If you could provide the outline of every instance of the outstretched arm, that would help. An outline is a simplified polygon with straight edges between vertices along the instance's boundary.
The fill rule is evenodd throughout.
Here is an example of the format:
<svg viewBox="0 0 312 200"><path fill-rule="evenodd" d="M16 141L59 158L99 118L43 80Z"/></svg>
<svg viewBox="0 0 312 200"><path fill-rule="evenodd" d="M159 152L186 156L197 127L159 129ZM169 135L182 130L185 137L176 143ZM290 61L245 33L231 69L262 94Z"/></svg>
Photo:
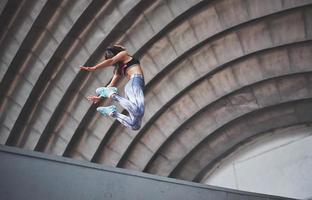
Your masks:
<svg viewBox="0 0 312 200"><path fill-rule="evenodd" d="M112 58L104 60L104 61L92 67L81 66L80 68L81 70L92 71L96 71L94 70L99 69L107 67L113 65L118 62L121 62L126 59L128 54L127 53L126 51L122 51Z"/></svg>
<svg viewBox="0 0 312 200"><path fill-rule="evenodd" d="M116 86L118 82L121 78L121 75L119 75L116 73L115 73L111 81L108 86L109 87L116 87Z"/></svg>

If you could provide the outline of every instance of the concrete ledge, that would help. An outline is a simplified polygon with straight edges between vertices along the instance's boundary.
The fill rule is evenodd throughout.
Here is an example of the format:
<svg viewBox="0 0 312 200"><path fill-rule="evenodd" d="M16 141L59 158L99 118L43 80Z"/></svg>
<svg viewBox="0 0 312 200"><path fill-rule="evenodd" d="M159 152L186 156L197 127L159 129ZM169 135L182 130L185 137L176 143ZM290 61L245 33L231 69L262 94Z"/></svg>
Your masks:
<svg viewBox="0 0 312 200"><path fill-rule="evenodd" d="M0 172L2 178L0 182L0 199L68 199L148 199L217 199L264 199L268 200L275 199L289 199L279 197L259 194L207 186L205 185L172 179L119 169L106 167L96 164L78 161L70 159L10 147L0 146L0 155L1 159Z"/></svg>

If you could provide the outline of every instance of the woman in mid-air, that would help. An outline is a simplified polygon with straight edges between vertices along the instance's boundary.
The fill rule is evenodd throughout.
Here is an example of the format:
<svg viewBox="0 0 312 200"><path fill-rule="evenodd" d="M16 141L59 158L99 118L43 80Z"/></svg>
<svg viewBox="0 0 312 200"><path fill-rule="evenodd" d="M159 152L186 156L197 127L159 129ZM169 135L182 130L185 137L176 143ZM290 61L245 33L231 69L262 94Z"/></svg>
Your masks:
<svg viewBox="0 0 312 200"><path fill-rule="evenodd" d="M100 96L88 96L88 100L94 103L98 103L101 99L107 97L119 102L122 107L128 111L129 116L124 115L116 111L116 106L112 105L107 107L98 107L97 109L102 115L106 116L110 116L116 119L124 125L131 128L132 130L136 130L140 129L141 125L142 118L144 114L144 96L143 92L144 84L144 78L142 69L138 60L130 55L128 53L125 48L119 45L113 45L115 46L108 47L105 52L105 60L102 62L92 67L81 66L80 70L93 71L111 66L114 66L114 74L111 81L107 87L101 87L96 89L96 93ZM118 81L125 76L129 80L125 86L125 97L120 96L116 87Z"/></svg>

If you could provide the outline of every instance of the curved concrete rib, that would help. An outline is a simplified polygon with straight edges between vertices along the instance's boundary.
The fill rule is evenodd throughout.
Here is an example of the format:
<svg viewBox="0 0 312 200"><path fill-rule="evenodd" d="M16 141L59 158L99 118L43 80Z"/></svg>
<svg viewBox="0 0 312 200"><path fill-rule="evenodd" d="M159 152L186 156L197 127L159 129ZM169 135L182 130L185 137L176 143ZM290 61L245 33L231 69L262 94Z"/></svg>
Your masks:
<svg viewBox="0 0 312 200"><path fill-rule="evenodd" d="M19 1L17 0L13 0L11 1L7 1L3 8L2 12L1 13L1 27L2 27L0 31L0 44L2 47L4 40L9 32L10 29L14 23L16 19L21 13L22 8L26 5L25 4L26 0Z"/></svg>
<svg viewBox="0 0 312 200"><path fill-rule="evenodd" d="M258 144L263 142L265 143L271 141L273 142L285 137L288 138L287 144L283 143L283 146L293 142L299 142L296 140L304 140L312 131L312 123L300 123L298 124L291 124L290 126L286 126L281 128L274 128L268 131L263 132L249 138L245 140L237 145L235 145L233 149L229 149L230 154L222 154L225 156L217 160L220 161L215 160L208 166L203 170L195 176L194 181L197 182L204 183L209 181L211 174L212 176L220 168L225 164L223 163L236 158L233 157L239 156L238 154L243 151L246 152L245 148L250 149L254 149ZM293 140L289 138L293 134L296 139ZM275 158L278 160L281 158L277 157ZM261 151L265 154L269 153ZM268 167L265 168L268 169Z"/></svg>
<svg viewBox="0 0 312 200"><path fill-rule="evenodd" d="M63 154L66 156L74 156L75 158L75 155L79 156L83 150L83 148L93 148L98 145L98 142L93 138L101 138L101 136L106 129L104 125L99 126L103 128L100 134L93 135L92 133L94 130L92 126L92 130L91 132L91 127L86 130L86 125L84 125L89 123L89 121L93 120L92 123L93 123L95 119L90 119L89 117L85 117L78 127L76 132L75 133L75 137L72 137L72 142L68 146L65 153ZM110 128L108 132L106 132L104 138L101 143L100 146L93 157L92 161L94 162L98 159L97 155L101 155L103 148L108 141L112 136L113 132L117 132L121 130L123 128L119 126L118 127L118 123L113 123L111 128ZM130 132L129 136L123 138L127 138L127 140L132 140L132 136ZM92 116L92 111L89 110L86 116ZM75 150L75 148L79 148L79 144L81 144L81 150ZM81 139L83 136L84 140L76 138L77 134ZM98 130L98 126L96 126L95 130ZM115 154L113 151L111 155ZM95 131L97 132L101 131L99 129L99 131ZM114 129L118 129L117 131ZM109 123L111 123L110 120Z"/></svg>
<svg viewBox="0 0 312 200"><path fill-rule="evenodd" d="M64 154L66 156L81 157L81 153L78 152L81 150L74 150L79 146L83 148L93 149L98 146L98 145L94 138L103 138L103 132L105 132L105 136L100 145L102 147L104 142L108 138L110 138L110 134L114 128L118 124L108 120L102 120L101 128L94 127L93 124L95 119L90 116L95 116L94 112L95 108L90 108L85 116L81 121ZM129 49L135 48L139 48L134 55L140 57L141 52L149 46L168 30L172 29L176 21L182 20L187 17L187 13L191 10L191 12L195 12L203 6L209 3L211 1L200 1L196 0L193 2L188 2L188 4L184 4L180 2L172 1L178 4L177 10L170 8L171 12L173 12L176 18L168 18L165 19L161 18L154 19L150 22L146 23L143 17L141 20L142 22L137 23L133 28L132 26L126 34L129 41L133 41L132 37L136 38L135 33L141 30L137 27L143 26L141 24L147 25L151 24L153 30L162 29L151 37L151 33L149 33L145 36L148 41L145 43L141 41L139 43L144 43L143 47L132 47ZM166 2L159 1L160 5L152 5L153 8L150 9L144 13L145 18L149 19L150 15L155 15L165 11L166 15L170 15L169 6L170 2L164 3ZM92 143L80 139L83 137L88 137L88 140L93 141ZM166 26L160 22L165 20L165 21L170 23ZM122 44L127 47L129 43L117 42ZM89 161L94 154L86 156L90 157ZM125 82L121 84L121 86L125 84ZM188 11L188 6L191 6ZM79 143L85 143L80 145ZM147 28L143 29L146 31ZM90 128L92 131L89 132ZM95 148L94 152L97 150ZM105 126L102 124L105 123ZM169 21L173 19L173 21Z"/></svg>
<svg viewBox="0 0 312 200"><path fill-rule="evenodd" d="M226 152L234 147L240 143L245 141L249 138L261 133L275 129L297 124L311 123L312 116L310 111L312 107L312 103L311 98L307 99L294 101L270 107L241 117L229 124L221 130L212 134L204 140L192 150L189 155L192 154L192 158L188 157L181 162L169 176L179 178L190 180L194 180L194 178L202 176L199 173L212 163L213 160L220 156L224 156L230 152ZM201 156L202 162L197 162L198 156ZM203 147L207 147L204 151Z"/></svg>
<svg viewBox="0 0 312 200"><path fill-rule="evenodd" d="M121 130L119 129L118 129L119 131ZM113 156L113 153L112 154Z"/></svg>
<svg viewBox="0 0 312 200"><path fill-rule="evenodd" d="M114 1L80 0L81 4L76 1L58 1L63 5L55 6L56 11L48 10L53 17L48 21L48 14L35 20L41 20L43 27L37 27L40 37L36 38L33 29L22 34L26 42L17 37L21 34L12 35L18 43L16 47L19 53L13 55L13 62L0 61L13 72L12 64L21 73L12 75L7 73L5 84L13 83L7 91L0 82L0 93L5 92L0 97L0 107L7 109L0 119L0 140L16 146L32 149L37 145L35 149L56 154L89 160L93 157L92 161L108 163L113 165L142 170L151 157L150 152L158 152L157 147L162 145L160 141L151 142L160 135L162 142L166 141L167 135L178 130L188 117L197 112L205 103L203 95L196 99L190 98L188 89L197 88L194 92L201 91L196 87L204 80L203 76L209 72L215 75L210 86L215 86L224 81L223 90L219 90L218 98L223 99L222 95L226 95L246 85L255 83L254 77L244 77L241 73L238 80L232 76L243 72L221 69L227 65L234 66L248 57L257 56L266 50L275 51L275 48L294 47L293 42L299 42L298 47L308 44L312 36L310 7L311 1L300 1L278 0L266 4L262 1L250 0L230 0L212 1L194 0L182 2L174 0L156 1L151 6L145 1L136 9L131 10L140 0ZM148 66L145 71L148 84L146 88L147 105L148 111L144 120L144 131L136 135L119 125L95 114L95 106L92 106L83 98L98 86L108 83L110 74L100 73L92 75L83 72L79 73L76 67L85 61L86 65L96 63L103 55L103 48L116 41L135 51L135 55L142 56L142 64ZM305 71L309 66L299 65L299 69L291 68L284 74L280 67L272 71L266 69L272 76L265 73L266 78L282 76ZM155 17L150 11L151 7L160 5L162 12L168 4L171 19L161 15L154 21ZM203 64L201 57L202 49L212 50L215 63ZM160 130L159 123L165 122L169 111L177 120L168 126L169 130ZM129 20L121 20L109 5L116 6L126 14L130 8ZM101 19L101 15L116 20L110 28L104 25L106 21ZM287 35L283 34L290 23L295 25ZM192 105L191 111L181 108L186 103ZM223 75L229 78L230 82L216 78ZM270 14L272 19L270 23L263 17ZM286 59L284 51L276 54ZM161 88L166 85L168 90L163 93ZM241 52L235 52L234 45ZM142 160L134 155L142 155ZM44 13L39 7L38 13ZM178 83L171 88L173 82ZM6 100L1 103L2 96ZM24 8L30 8L28 3ZM207 6L200 8L199 4ZM71 27L77 27L74 32ZM274 30L273 26L280 26ZM20 45L21 42L29 45ZM70 20L65 20L64 15ZM104 2L109 2L103 6Z"/></svg>
<svg viewBox="0 0 312 200"><path fill-rule="evenodd" d="M41 41L42 35L47 33L46 29L40 27L45 27L54 15L59 6L59 2L48 2L43 5L44 1L40 2L36 2L26 3L28 8L28 9L37 8L42 8L41 12L33 10L33 14L29 15L30 10L24 10L24 16L22 20L24 26L19 27L14 31L10 31L13 38L17 38L21 44L18 47L16 54L10 50L6 50L11 53L12 59L9 61L8 68L0 84L0 104L1 114L8 116L12 121L8 127L9 130L12 131L14 125L18 120L20 124L22 123L18 119L18 114L22 109L27 97L27 91L31 90L32 87L37 78L29 74L35 74L34 71L39 70L35 67L32 68L31 62L37 59L42 63L33 50L37 43ZM9 140L16 136L11 132ZM41 64L39 68L43 69L43 64ZM8 117L1 116L1 118L6 118Z"/></svg>
<svg viewBox="0 0 312 200"><path fill-rule="evenodd" d="M163 126L168 128L167 120L172 120L172 118L167 118L164 116L172 116L168 114L182 106L183 107L187 106L190 103L186 100L191 97L194 101L196 105L199 105L199 107L205 106L209 102L222 97L220 89L212 89L214 88L210 81L205 80L207 79L211 79L211 74L207 74L207 76L205 76L195 84L187 88L183 91L181 95L178 99L174 99L170 109L161 111L165 118L164 119L159 118L155 122L154 126L144 135L139 142L148 146L153 147L153 153L159 144L159 142L162 143L159 137L165 134L165 138L173 132L178 131L179 124L177 125L171 125L170 131L163 128L161 133L159 130L159 128L155 130L155 126ZM260 76L264 73L264 69L259 71L259 67L257 67L258 59L260 59L253 56L247 58L242 61L227 66L228 68L232 67L235 75L238 79L244 82L244 84L240 86L246 85L253 84L256 80L254 75L259 74ZM258 81L262 81L268 78L273 78L270 76L265 76L262 78L258 76ZM243 78L246 74L250 74L255 69L254 74L249 76L248 80ZM309 67L307 66L302 72L309 71ZM262 56L261 60L269 55L266 51L266 56ZM216 79L222 75L215 74ZM198 109L197 107L196 109L190 113L195 113ZM189 120L190 116L184 118ZM132 153L134 156L138 151ZM297 73L297 70L290 73ZM281 75L285 74L282 71L280 74ZM165 140L171 141L171 139L169 138ZM301 48L292 48L298 50ZM280 75L274 74L278 77ZM278 53L277 49L274 50ZM309 52L307 49L305 52ZM158 153L154 153L155 156ZM305 61L309 62L308 59ZM184 124L183 120L181 123ZM183 101L186 101L184 104ZM185 113L184 111L181 113ZM258 56L261 57L261 55Z"/></svg>
<svg viewBox="0 0 312 200"><path fill-rule="evenodd" d="M174 98L167 109L158 111L160 112L159 117L164 117L164 119L158 118L155 122L151 130L146 131L145 135L138 142L147 146L151 146L154 152L155 148L162 143L159 137L165 135L164 139L173 132L177 131L177 128L180 124L175 125L167 122L172 119L168 118L172 112L180 107L187 109L193 108L193 110L185 111L182 109L181 113L193 113L200 109L200 107L207 105L207 102L214 102L215 100L223 97L222 92L225 96L228 93L220 91L220 88L215 88L209 79L217 79L222 75L208 73L208 74L181 92L176 100ZM224 71L228 68L233 68L226 71L233 71L234 75L242 84L237 89L272 77L272 76L267 76L266 70L259 65L259 60L267 59L270 53L277 55L276 52L282 52L284 47L279 49L275 49L275 54L273 50L272 51L259 53L258 57L252 56L245 58L241 61L224 66ZM291 58L298 57L296 52L309 52L308 48L298 47L294 46L289 46ZM288 72L290 74L300 72L298 65L292 65L292 69L298 69L292 72ZM282 76L287 73L287 67L286 67L284 72L280 72L274 75L273 77L278 76ZM306 55L306 61L302 60L302 66L309 62L309 54ZM160 128L163 124L166 129L162 128L161 132L153 127L158 125ZM129 157L138 155L138 150L137 150L129 155ZM309 66L306 66L301 72L310 71ZM192 97L194 103L188 105L190 101L185 101L191 97ZM250 79L245 79L244 76L247 73L251 74ZM192 105L195 103L199 108L194 109ZM185 119L189 119L191 115L188 114ZM259 74L258 78L252 75ZM262 73L265 77L260 77ZM272 67L279 68L273 65ZM211 78L213 74L214 78ZM184 123L182 119L181 123ZM158 137L155 135L161 135ZM171 140L170 138L165 140ZM137 148L139 148L139 144Z"/></svg>
<svg viewBox="0 0 312 200"><path fill-rule="evenodd" d="M0 93L2 94L0 100L0 106L3 101L3 95L6 91L1 90L2 89L8 89L11 85L7 81L15 75L14 73L20 72L17 70L9 70L11 63L15 63L20 64L20 62L17 62L15 58L17 54L25 53L27 46L21 46L25 43L26 37L28 37L31 27L33 27L36 19L39 12L33 11L34 7L42 7L47 1L34 2L20 1L12 1L8 1L1 16L1 20L0 24L1 28L0 33L0 47L5 50L0 52L1 68L0 68ZM28 14L32 11L31 15ZM47 13L48 18L49 14ZM7 87L2 86L6 85ZM20 50L23 49L23 51Z"/></svg>
<svg viewBox="0 0 312 200"><path fill-rule="evenodd" d="M62 146L58 154L62 154L64 147L71 136L71 134L76 127L83 113L89 108L89 104L85 98L85 92L81 93L80 88L84 89L86 84L90 84L94 88L98 85L103 85L103 83L108 81L108 75L105 76L103 81L97 78L98 73L93 76L85 72L77 72L81 64L87 60L85 65L91 65L95 63L103 52L102 50L109 41L111 37L117 34L118 36L118 30L123 30L119 27L123 26L124 20L119 21L119 19L123 19L131 13L133 7L127 5L127 2L122 1L115 2L109 1L108 5L103 7L105 1L94 1L90 9L83 14L87 17L80 20L87 27L81 30L82 27L78 25L80 36L76 32L76 37L80 37L76 41L80 40L80 42L84 44L78 48L71 47L70 51L71 56L71 60L69 63L65 63L66 65L70 64L71 66L66 68L66 73L59 72L55 85L62 85L63 90L59 96L56 90L55 92L58 97L52 104L54 112L51 114L48 124L43 127L43 132L51 131L47 137L51 137ZM93 55L89 56L79 48L83 46L84 51L93 51ZM57 134L52 134L56 132L62 131L58 134L62 137L58 137ZM93 9L100 9L97 14ZM96 38L90 38L92 34ZM73 68L72 72L70 72L69 68ZM46 142L43 138L40 142ZM91 23L86 19L89 19L93 22ZM136 3L132 6L138 6ZM101 73L98 75L103 75L105 73ZM78 51L78 55L74 54ZM66 109L62 109L62 107L66 107ZM67 134L63 132L67 130ZM72 45L77 47L77 44ZM65 129L58 129L62 127ZM105 39L103 38L106 33ZM132 1L133 3L138 1ZM43 147L44 145L38 145Z"/></svg>
<svg viewBox="0 0 312 200"><path fill-rule="evenodd" d="M106 144L114 137L113 134L115 134L122 130L127 132L127 130L123 130L123 128L117 123L119 122L115 122L112 126L112 127L108 132L106 135L107 137L104 138L94 156L93 157L92 161L95 162L99 162L96 160L100 159L99 157L102 153L104 149L104 146L108 147L107 146ZM180 15L177 20L175 20L172 22L168 24L168 29L166 26L163 31L161 31L160 35L167 33L164 31L168 31L172 28L173 24L179 23L180 21L181 20L186 19L187 16L192 15L194 11L195 11L199 8L199 4L202 5L205 2L199 3L185 12ZM147 73L151 71L145 68L145 71L147 71L145 80L147 81L151 80L154 73ZM142 60L142 64L143 66L147 66L152 68L155 67L155 69L160 68L153 65L155 64L152 65L145 63L145 59L143 56ZM174 57L169 58L171 59L161 59L167 61L158 64L163 65L162 67L166 67L166 63L170 62ZM150 45L155 39L156 38L160 38L159 34L155 35L151 40L152 41L146 42ZM129 133L127 137L128 139L132 139L131 133ZM166 57L168 57L168 53L160 52ZM155 49L159 48L158 47L156 42ZM147 49L146 46L142 46L143 49ZM145 53L147 54L143 55L149 57L148 54L150 53ZM162 36L166 38L168 36ZM140 52L141 50L137 51ZM172 49L171 46L170 49ZM118 130L115 129L117 128Z"/></svg>
<svg viewBox="0 0 312 200"><path fill-rule="evenodd" d="M77 36L85 34L90 27L90 25L94 24L94 18L98 11L102 8L106 1L93 1L85 10L84 4L79 4L80 8L76 8L73 6L69 6L70 11L69 15L75 23L73 27L68 28L69 32L64 31L62 26L56 26L56 30L62 29L60 32L64 33L64 39L60 38L62 43L57 49L49 63L51 67L45 67L55 71L55 74L45 73L45 75L41 75L41 78L48 78L44 76L52 76L52 80L47 83L45 90L49 87L50 91L48 91L45 97L48 98L41 104L44 104L35 115L32 122L34 125L35 129L27 130L30 133L25 134L21 145L25 144L27 148L33 148L38 140L43 127L42 123L48 120L50 114L52 114L50 110L54 109L53 107L61 97L60 91L65 89L64 88L72 76L75 76L75 72L70 69L71 67L62 68L61 70L56 70L56 66L51 66L54 64L53 59L54 61L58 59L58 54L62 54L67 61L65 62L64 60L60 61L59 66L65 63L67 65L71 62L76 62L74 61L68 61L69 54L78 53L74 51L80 38L75 39ZM78 54L76 59L83 59L86 54L82 55ZM55 31L54 35L56 38L60 37L60 34ZM66 77L61 78L65 73ZM54 23L58 23L56 18ZM83 12L82 15L79 11ZM57 74L63 74L58 76ZM91 19L92 23L89 22Z"/></svg>
<svg viewBox="0 0 312 200"><path fill-rule="evenodd" d="M61 20L67 21L70 16L74 21L80 14L79 10L75 10L74 13L68 11L74 5L71 3L80 3L78 2L69 2L63 1L62 7L53 15L53 19L48 20L49 22L45 28L47 36L43 36L38 40L42 40L38 46L38 41L34 44L33 51L38 52L39 56L46 62L46 66L42 69L34 68L36 70L36 74L32 75L34 80L34 86L30 89L30 93L16 121L6 144L9 145L18 145L23 146L27 137L32 133L35 132L32 142L38 140L38 132L31 130L27 130L28 124L32 122L35 126L33 128L37 129L35 121L38 107L42 106L39 102L43 97L46 92L52 92L54 88L60 90L56 84L51 88L51 84L56 75L60 70L60 65L64 63L64 57L74 42L73 35L79 31L79 26L83 27L78 19L76 26L72 21L70 26L70 31L64 33L63 27L58 26L58 21ZM48 106L44 107L45 112L51 112ZM69 16L60 14L67 10L68 12ZM43 41L47 42L46 46L43 45ZM56 94L54 98L58 97ZM37 18L42 21L43 19ZM52 89L49 91L46 89ZM45 10L43 10L43 15ZM46 115L44 119L46 119Z"/></svg>
<svg viewBox="0 0 312 200"><path fill-rule="evenodd" d="M52 116L44 130L42 136L37 145L35 149L40 149L46 152L51 152L62 155L64 152L69 141L73 134L73 130L77 127L78 123L75 119L71 119L71 115L76 112L75 108L75 100L77 103L77 96L79 95L80 89L86 86L85 84L90 79L84 78L89 73L80 71L78 74L70 84L66 91L61 100L54 111ZM145 1L138 1L132 7L128 8L128 11L113 29L101 43L94 52L88 60L86 65L92 61L93 63L98 56L103 54L103 48L109 45L114 39L119 37L122 32L128 28L132 24L131 22L137 18L141 13L140 11L145 9L149 4ZM64 125L64 130L59 128ZM59 131L58 135L52 134ZM82 80L86 81L81 85ZM63 110L64 106L68 109ZM89 108L85 107L85 111ZM68 121L68 123L64 122Z"/></svg>
<svg viewBox="0 0 312 200"><path fill-rule="evenodd" d="M255 111L263 109L274 104L280 104L289 101L308 98L312 97L311 89L309 85L312 79L312 73L299 73L301 74L288 75L274 78L250 85L226 95L218 100L203 107L186 121L185 123L181 124L157 150L145 168L145 171L164 176L168 176L170 173L189 152L206 137L215 132L222 129L226 124L231 122L242 116ZM272 101L268 101L269 97Z"/></svg>
<svg viewBox="0 0 312 200"><path fill-rule="evenodd" d="M174 94L169 94L167 91L167 96L163 95L161 96L168 98L168 94L169 95L169 99L176 94L172 93ZM175 85L179 85L178 87L182 86L182 89L184 83L180 84L182 83L178 83ZM170 80L168 79L168 81L163 83L167 87L168 83L169 84L170 86L170 83L167 82ZM174 75L171 75L171 77L169 72L168 78L169 76L172 78L170 79L171 81L173 76L174 77ZM178 78L174 78L175 81L176 81L180 80ZM262 45L264 44L261 44L260 46L259 49L260 47L260 49L265 47L261 46ZM171 90L171 92L176 92L176 90ZM122 166L122 160L119 165L120 166ZM160 85L159 88L164 88L165 86L161 87ZM150 113L154 113L156 112L155 110ZM124 157L128 156L126 155L128 154L124 154ZM226 60L229 58L224 58L224 60ZM246 33L248 29L245 29ZM186 63L187 66L190 63ZM192 81L192 77L191 75L191 80L189 81ZM154 108L156 108L154 107L156 106L150 106ZM143 126L142 132L144 129L145 129ZM150 123L149 125L153 124L154 123ZM153 98L149 98L148 97L146 98L151 99ZM273 31L271 30L273 33L274 31L273 29ZM188 83L184 85L190 84ZM137 135L140 135L141 131L140 133ZM256 51L256 49L253 50ZM214 68L214 67L215 66L211 67ZM132 143L135 144L135 142ZM244 46L246 45L241 45ZM149 95L148 93L147 96ZM116 145L111 145L114 146ZM212 44L211 46L213 46ZM210 70L209 68L208 70ZM188 74L190 74L189 72ZM171 86L172 84L171 82L171 84ZM154 101L153 103L155 103ZM222 62L221 63L222 65ZM195 70L196 72L196 69ZM156 107L157 108L157 105ZM153 121L153 118L152 119Z"/></svg>

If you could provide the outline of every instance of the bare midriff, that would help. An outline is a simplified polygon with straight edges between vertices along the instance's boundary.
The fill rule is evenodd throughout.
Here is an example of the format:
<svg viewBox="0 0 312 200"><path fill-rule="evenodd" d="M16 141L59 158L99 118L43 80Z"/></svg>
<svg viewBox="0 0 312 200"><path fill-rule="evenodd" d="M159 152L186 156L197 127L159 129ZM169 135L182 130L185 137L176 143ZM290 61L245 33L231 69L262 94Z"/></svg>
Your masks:
<svg viewBox="0 0 312 200"><path fill-rule="evenodd" d="M126 70L126 75L128 79L130 79L132 75L136 74L140 74L143 75L143 72L140 66L141 65L135 64L137 65L131 66Z"/></svg>

